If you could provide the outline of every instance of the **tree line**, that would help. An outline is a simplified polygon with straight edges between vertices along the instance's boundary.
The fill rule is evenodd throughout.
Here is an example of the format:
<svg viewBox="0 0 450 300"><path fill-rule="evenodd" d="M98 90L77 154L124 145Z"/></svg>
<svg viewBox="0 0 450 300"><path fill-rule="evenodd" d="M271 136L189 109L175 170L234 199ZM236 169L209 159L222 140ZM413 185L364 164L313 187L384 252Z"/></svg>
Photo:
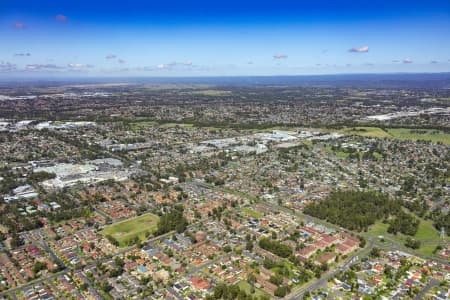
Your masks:
<svg viewBox="0 0 450 300"><path fill-rule="evenodd" d="M391 199L386 195L381 193L370 191L342 191L338 190L333 192L323 200L312 204L306 207L303 211L307 214L351 230L361 231L366 230L378 220L387 218L401 209L400 203Z"/></svg>
<svg viewBox="0 0 450 300"><path fill-rule="evenodd" d="M371 191L342 191L338 190L333 192L323 200L312 204L308 206L304 209L304 213L318 218L351 230L360 231L367 231L369 226L380 220L389 223L388 232L395 234L400 232L406 235L416 235L420 221L412 215L404 211L401 202L390 198L387 194Z"/></svg>

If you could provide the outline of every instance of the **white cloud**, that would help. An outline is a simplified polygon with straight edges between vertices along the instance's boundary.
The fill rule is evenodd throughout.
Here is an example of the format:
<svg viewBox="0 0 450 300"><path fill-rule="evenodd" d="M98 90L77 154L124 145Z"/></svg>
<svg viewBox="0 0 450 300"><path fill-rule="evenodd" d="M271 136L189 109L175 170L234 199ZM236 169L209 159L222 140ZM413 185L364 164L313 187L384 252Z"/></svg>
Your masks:
<svg viewBox="0 0 450 300"><path fill-rule="evenodd" d="M51 70L58 69L62 69L65 67L58 66L54 64L29 64L27 65L26 65L25 69L30 71L37 70Z"/></svg>
<svg viewBox="0 0 450 300"><path fill-rule="evenodd" d="M281 53L273 55L273 58L276 59L287 59L288 57L288 55L284 54L279 54Z"/></svg>
<svg viewBox="0 0 450 300"><path fill-rule="evenodd" d="M172 65L170 64L158 64L157 67L159 69L168 69L172 67Z"/></svg>
<svg viewBox="0 0 450 300"><path fill-rule="evenodd" d="M72 69L77 69L77 70L81 69L85 69L92 68L95 66L88 64L72 63L68 64L67 66Z"/></svg>
<svg viewBox="0 0 450 300"><path fill-rule="evenodd" d="M349 49L349 52L358 53L365 53L369 52L369 47L367 46L363 46L361 47L356 47Z"/></svg>
<svg viewBox="0 0 450 300"><path fill-rule="evenodd" d="M169 70L171 69L179 66L184 67L189 67L193 66L193 65L192 61L188 61L184 62L174 62L163 64L158 64L156 67L161 70Z"/></svg>

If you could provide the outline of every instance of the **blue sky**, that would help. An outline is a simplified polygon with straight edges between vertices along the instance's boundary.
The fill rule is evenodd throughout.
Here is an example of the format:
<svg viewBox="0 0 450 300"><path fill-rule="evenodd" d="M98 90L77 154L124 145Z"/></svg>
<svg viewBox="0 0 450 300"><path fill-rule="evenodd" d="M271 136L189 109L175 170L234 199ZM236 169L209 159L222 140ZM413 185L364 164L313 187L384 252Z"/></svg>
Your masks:
<svg viewBox="0 0 450 300"><path fill-rule="evenodd" d="M0 4L0 77L67 76L182 76L261 75L410 72L450 72L450 1L346 1L304 0L252 1L238 0L218 1L150 1L124 1L2 0Z"/></svg>

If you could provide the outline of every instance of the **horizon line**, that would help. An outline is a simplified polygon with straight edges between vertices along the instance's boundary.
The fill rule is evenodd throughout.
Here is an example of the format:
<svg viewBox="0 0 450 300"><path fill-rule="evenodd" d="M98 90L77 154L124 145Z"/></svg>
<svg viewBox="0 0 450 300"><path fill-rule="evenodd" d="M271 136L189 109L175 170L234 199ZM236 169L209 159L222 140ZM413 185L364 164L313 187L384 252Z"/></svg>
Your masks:
<svg viewBox="0 0 450 300"><path fill-rule="evenodd" d="M19 81L24 80L28 81L33 80L39 81L40 80L59 80L63 81L73 79L73 80L88 79L192 79L199 78L197 79L220 78L255 78L298 77L312 77L335 76L355 76L362 75L366 76L377 75L446 75L450 75L450 71L440 72L430 72L425 71L421 72L368 72L346 73L334 73L312 74L283 74L265 75L267 74L259 75L192 75L156 76L134 75L127 76L113 75L96 75L70 76L30 76L26 77L12 76L4 77L0 76L0 81Z"/></svg>

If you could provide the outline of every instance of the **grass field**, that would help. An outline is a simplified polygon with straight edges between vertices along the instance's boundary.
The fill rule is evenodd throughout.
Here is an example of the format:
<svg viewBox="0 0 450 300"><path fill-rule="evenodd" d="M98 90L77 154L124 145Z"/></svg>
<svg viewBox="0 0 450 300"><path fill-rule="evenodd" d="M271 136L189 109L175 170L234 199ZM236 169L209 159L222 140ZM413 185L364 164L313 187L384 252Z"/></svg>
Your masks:
<svg viewBox="0 0 450 300"><path fill-rule="evenodd" d="M159 126L161 127L165 127L168 128L175 127L192 128L195 126L193 124L185 123L163 123Z"/></svg>
<svg viewBox="0 0 450 300"><path fill-rule="evenodd" d="M262 214L247 207L244 207L240 209L242 210L242 211L249 216L255 218L261 218L263 215Z"/></svg>
<svg viewBox="0 0 450 300"><path fill-rule="evenodd" d="M158 124L157 122L149 121L145 121L143 122L134 122L129 124L131 130L134 131L141 130L150 127L157 126Z"/></svg>
<svg viewBox="0 0 450 300"><path fill-rule="evenodd" d="M346 158L350 155L349 154L343 151L334 151L331 146L328 146L324 148L328 151L327 152L334 154L336 157L341 158Z"/></svg>
<svg viewBox="0 0 450 300"><path fill-rule="evenodd" d="M373 155L377 160L383 159L382 158L383 156L379 153L378 152L374 152Z"/></svg>
<svg viewBox="0 0 450 300"><path fill-rule="evenodd" d="M348 135L356 135L366 137L386 138L391 137L389 133L380 128L374 127L350 127L339 130L338 132Z"/></svg>
<svg viewBox="0 0 450 300"><path fill-rule="evenodd" d="M423 240L436 240L440 238L440 234L439 233L433 226L432 222L428 220L422 220L419 227L417 234L415 236L416 239Z"/></svg>
<svg viewBox="0 0 450 300"><path fill-rule="evenodd" d="M370 227L368 231L365 235L370 236L378 237L379 236L384 236L387 234L387 230L389 226L388 224L385 224L380 221L379 221L374 224L374 225Z"/></svg>
<svg viewBox="0 0 450 300"><path fill-rule="evenodd" d="M129 219L115 223L106 227L102 232L103 236L110 235L113 237L119 242L120 246L126 246L128 241L137 237L142 241L146 239L145 235L147 231L148 232L153 232L156 228L159 217L153 214L149 213L141 216Z"/></svg>
<svg viewBox="0 0 450 300"><path fill-rule="evenodd" d="M197 91L186 92L184 93L189 94L197 95L210 96L224 96L231 95L232 93L231 91L223 90L195 90Z"/></svg>
<svg viewBox="0 0 450 300"><path fill-rule="evenodd" d="M367 137L386 138L388 138L392 136L387 132L380 128L376 127L345 127L341 129L321 128L314 128L309 130L314 131L319 131L325 133L331 133L331 132L344 134L347 135L351 135Z"/></svg>
<svg viewBox="0 0 450 300"><path fill-rule="evenodd" d="M418 230L416 234L413 238L421 241L421 246L416 252L426 255L431 256L433 251L437 245L441 244L440 236L439 232L434 228L432 222L428 220L421 220ZM368 232L363 234L363 235L367 237L371 236L374 237L383 236L400 244L400 245L404 245L407 236L401 234L393 235L386 232L389 226L388 224L384 224L380 221L378 221L370 228ZM447 240L450 240L450 238L447 237Z"/></svg>
<svg viewBox="0 0 450 300"><path fill-rule="evenodd" d="M251 294L251 285L247 282L243 280L238 283L239 288L244 291L248 294ZM268 294L263 291L259 289L255 288L255 293L252 295L255 296L259 297L264 296L268 296Z"/></svg>
<svg viewBox="0 0 450 300"><path fill-rule="evenodd" d="M425 129L419 129L395 128L391 128L386 130L393 138L401 140L423 140L435 142L441 142L446 144L450 144L450 134L444 132L439 130Z"/></svg>
<svg viewBox="0 0 450 300"><path fill-rule="evenodd" d="M450 144L450 133L446 133L440 130L428 129L420 129L398 128L389 128L385 130L377 127L346 127L342 129L333 129L325 128L313 129L323 132L335 132L344 134L349 135L354 135L366 137L385 138L390 138L400 140L422 140L434 142L441 142L445 144Z"/></svg>

